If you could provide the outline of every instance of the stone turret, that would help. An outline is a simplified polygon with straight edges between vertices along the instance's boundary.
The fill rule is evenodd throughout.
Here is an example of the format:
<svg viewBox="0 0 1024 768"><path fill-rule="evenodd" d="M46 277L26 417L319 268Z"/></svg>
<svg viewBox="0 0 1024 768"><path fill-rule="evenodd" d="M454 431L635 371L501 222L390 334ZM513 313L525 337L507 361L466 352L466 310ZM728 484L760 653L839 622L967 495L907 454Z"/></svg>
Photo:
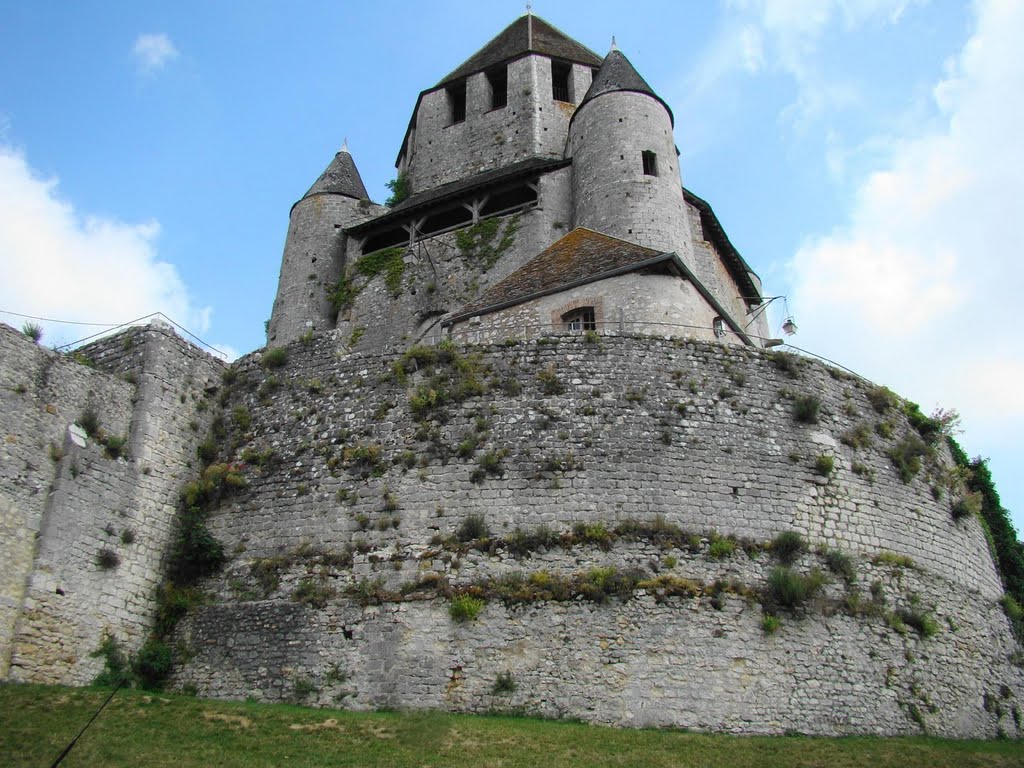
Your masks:
<svg viewBox="0 0 1024 768"><path fill-rule="evenodd" d="M685 262L690 262L692 252L691 235L673 136L673 117L669 108L637 72L622 52L612 48L571 119L566 154L572 158L575 226L585 227L657 250L676 253Z"/></svg>
<svg viewBox="0 0 1024 768"><path fill-rule="evenodd" d="M335 313L330 301L328 288L336 282L344 265L344 227L357 223L368 208L368 194L346 144L336 155L325 171L291 210L277 293L268 330L268 344L282 344L296 339L308 330L321 330L334 327Z"/></svg>

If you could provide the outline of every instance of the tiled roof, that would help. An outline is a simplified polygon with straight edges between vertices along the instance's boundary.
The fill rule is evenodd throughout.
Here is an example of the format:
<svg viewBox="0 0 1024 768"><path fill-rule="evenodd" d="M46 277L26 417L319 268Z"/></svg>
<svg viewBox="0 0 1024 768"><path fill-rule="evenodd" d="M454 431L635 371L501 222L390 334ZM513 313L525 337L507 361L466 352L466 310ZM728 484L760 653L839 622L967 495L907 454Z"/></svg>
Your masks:
<svg viewBox="0 0 1024 768"><path fill-rule="evenodd" d="M317 194L333 194L351 197L358 200L368 199L369 197L359 173L351 156L348 151L344 150L338 152L329 166L306 193L303 197L307 197Z"/></svg>
<svg viewBox="0 0 1024 768"><path fill-rule="evenodd" d="M594 66L600 66L601 57L540 18L528 13L516 20L457 68L439 82L438 87L459 79L475 72L481 71L501 62L511 60L527 53L537 53Z"/></svg>
<svg viewBox="0 0 1024 768"><path fill-rule="evenodd" d="M667 261L671 255L580 227L565 235L525 265L491 287L475 301L464 307L447 322L451 322L505 306L513 305L532 297L557 292L571 286L593 281L609 274L654 261L663 256Z"/></svg>
<svg viewBox="0 0 1024 768"><path fill-rule="evenodd" d="M664 105L674 125L674 118L670 108L654 91L651 87L635 69L624 54L614 48L605 58L590 87L577 108L577 112L585 104L597 97L606 93L627 91L648 94Z"/></svg>

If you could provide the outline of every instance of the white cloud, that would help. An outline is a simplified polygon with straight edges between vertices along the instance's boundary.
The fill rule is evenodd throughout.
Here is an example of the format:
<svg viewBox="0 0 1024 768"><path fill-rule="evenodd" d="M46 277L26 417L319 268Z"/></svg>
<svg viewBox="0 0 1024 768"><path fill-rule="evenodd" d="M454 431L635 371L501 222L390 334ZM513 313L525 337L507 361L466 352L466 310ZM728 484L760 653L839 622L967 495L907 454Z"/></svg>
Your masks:
<svg viewBox="0 0 1024 768"><path fill-rule="evenodd" d="M938 128L891 143L889 158L860 185L846 224L827 235L808 241L791 260L790 305L801 325L800 345L816 351L828 351L846 364L921 401L926 408L940 404L961 409L970 435L982 444L1004 444L1024 426L1024 349L1018 339L1019 298L1024 280L1024 236L1020 227L1020 184L1024 174L1024 101L1012 96L1024 92L1024 62L1017 49L1024 30L1024 4L1002 0L977 3L977 28L932 94L942 119Z"/></svg>
<svg viewBox="0 0 1024 768"><path fill-rule="evenodd" d="M133 52L140 70L144 74L152 74L162 69L180 54L166 34L160 33L158 34L142 34L137 37L133 46Z"/></svg>
<svg viewBox="0 0 1024 768"><path fill-rule="evenodd" d="M131 224L104 217L80 215L70 203L59 196L57 179L41 179L29 166L22 153L0 145L0 262L3 266L3 278L0 282L0 310L78 322L121 323L159 311L201 335L209 326L210 309L195 307L174 265L159 260L156 245L160 225L155 221ZM69 342L95 332L98 328L45 324L47 343ZM0 315L8 323L18 319Z"/></svg>

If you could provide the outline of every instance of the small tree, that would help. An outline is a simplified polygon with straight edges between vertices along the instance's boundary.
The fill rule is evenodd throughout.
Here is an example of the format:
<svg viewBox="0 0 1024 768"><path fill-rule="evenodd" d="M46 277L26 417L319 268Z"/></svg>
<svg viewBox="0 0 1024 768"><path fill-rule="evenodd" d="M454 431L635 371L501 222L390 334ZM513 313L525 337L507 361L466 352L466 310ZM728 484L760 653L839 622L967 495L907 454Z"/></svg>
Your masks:
<svg viewBox="0 0 1024 768"><path fill-rule="evenodd" d="M391 193L384 204L389 207L394 207L410 196L411 192L411 187L406 173L402 172L396 178L386 183L387 187Z"/></svg>

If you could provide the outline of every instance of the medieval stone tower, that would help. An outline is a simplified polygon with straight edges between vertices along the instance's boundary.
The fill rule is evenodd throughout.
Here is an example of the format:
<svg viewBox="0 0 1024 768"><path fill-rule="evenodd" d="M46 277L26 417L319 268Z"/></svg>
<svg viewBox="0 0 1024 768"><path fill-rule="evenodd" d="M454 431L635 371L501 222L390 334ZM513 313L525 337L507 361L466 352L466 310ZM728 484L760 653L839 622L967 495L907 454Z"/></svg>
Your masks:
<svg viewBox="0 0 1024 768"><path fill-rule="evenodd" d="M388 207L372 203L346 148L292 209L267 346L226 368L163 327L136 328L62 356L38 347L10 328L0 333L0 677L84 685L104 668L94 651L115 639L126 652L175 657L168 684L209 696L356 708L398 707L521 712L607 723L766 733L1020 735L1021 647L1008 617L1000 574L964 474L937 424L888 390L803 356L769 349L759 281L732 245L708 204L682 187L670 109L617 49L603 58L529 14L517 20L418 99L397 157L399 197Z"/></svg>
<svg viewBox="0 0 1024 768"><path fill-rule="evenodd" d="M278 292L268 333L271 344L287 343L308 331L336 327L357 338L353 348L372 349L452 335L533 337L580 321L592 330L649 331L763 347L767 334L758 279L731 245L708 205L682 188L671 110L617 49L602 58L529 13L516 21L417 100L396 164L402 186L411 193L389 209L370 203L351 155L344 149L292 211ZM352 295L379 271L389 274L388 294ZM544 297L524 282L539 269L545 269ZM548 248L556 248L562 262L556 265ZM446 257L457 252L463 257L457 264Z"/></svg>

